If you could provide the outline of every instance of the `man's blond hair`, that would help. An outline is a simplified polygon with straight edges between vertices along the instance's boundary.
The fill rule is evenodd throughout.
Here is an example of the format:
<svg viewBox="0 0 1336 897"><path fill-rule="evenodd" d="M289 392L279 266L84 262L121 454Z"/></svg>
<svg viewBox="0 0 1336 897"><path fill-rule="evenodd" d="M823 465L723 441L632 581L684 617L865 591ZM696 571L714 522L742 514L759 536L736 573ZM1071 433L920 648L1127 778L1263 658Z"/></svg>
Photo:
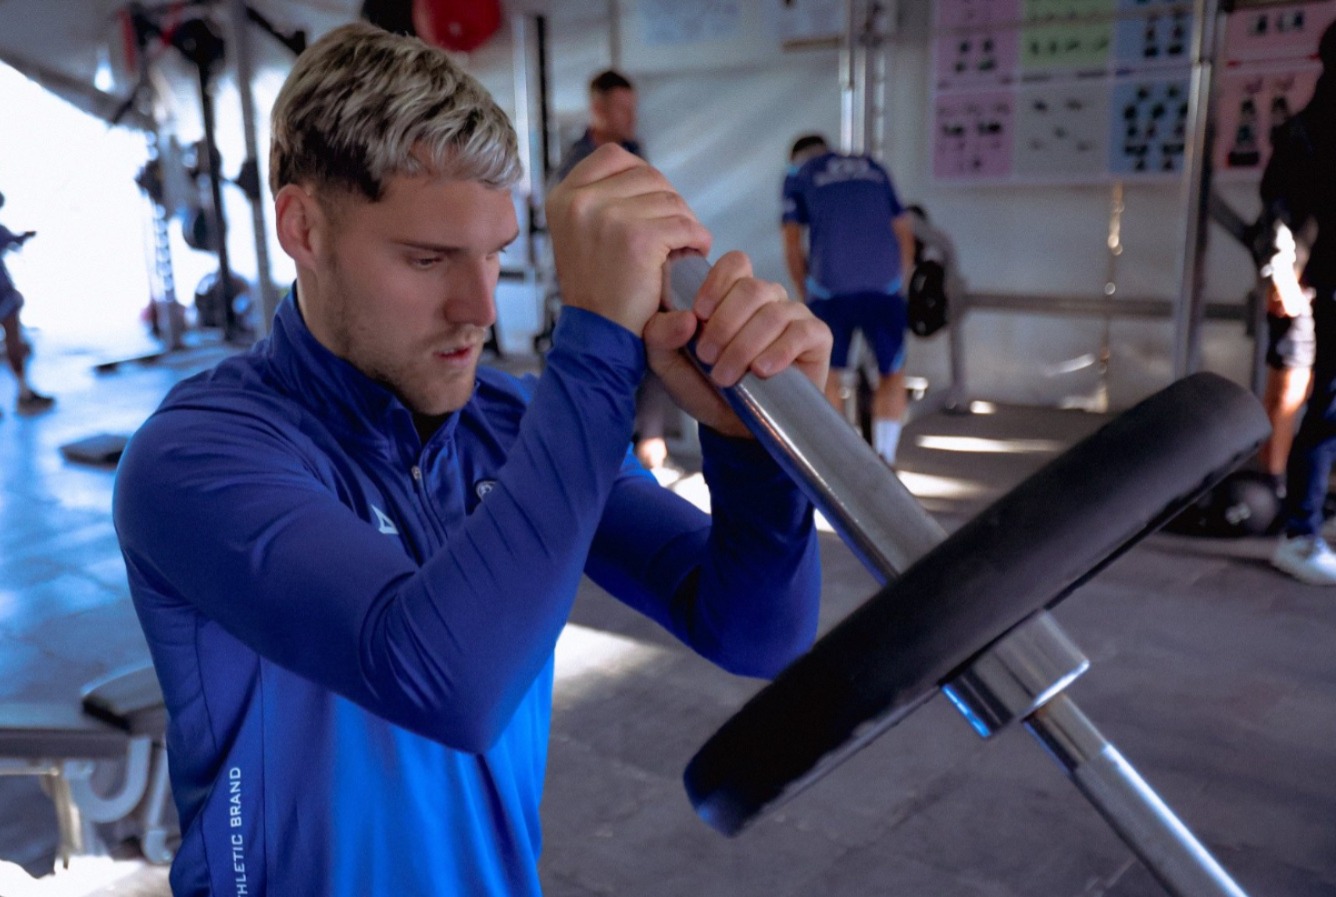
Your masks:
<svg viewBox="0 0 1336 897"><path fill-rule="evenodd" d="M392 34L370 24L356 23L334 29L301 54L281 89L272 112L269 186L276 192L286 184L310 185L326 201L351 192L376 202L383 196L386 179L393 174L423 174L482 183L495 188L511 188L522 176L516 135L508 118L482 86L443 51L414 38Z"/></svg>

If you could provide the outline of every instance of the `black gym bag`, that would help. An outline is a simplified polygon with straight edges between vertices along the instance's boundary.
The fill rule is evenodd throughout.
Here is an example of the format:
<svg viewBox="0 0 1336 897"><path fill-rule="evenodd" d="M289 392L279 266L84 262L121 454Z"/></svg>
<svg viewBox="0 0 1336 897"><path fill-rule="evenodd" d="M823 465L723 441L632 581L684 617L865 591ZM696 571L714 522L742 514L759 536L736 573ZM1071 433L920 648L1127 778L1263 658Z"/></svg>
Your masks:
<svg viewBox="0 0 1336 897"><path fill-rule="evenodd" d="M948 320L948 301L945 289L945 270L942 264L935 260L929 259L917 263L910 279L907 294L907 306L908 326L913 333L920 337L930 336L945 326Z"/></svg>

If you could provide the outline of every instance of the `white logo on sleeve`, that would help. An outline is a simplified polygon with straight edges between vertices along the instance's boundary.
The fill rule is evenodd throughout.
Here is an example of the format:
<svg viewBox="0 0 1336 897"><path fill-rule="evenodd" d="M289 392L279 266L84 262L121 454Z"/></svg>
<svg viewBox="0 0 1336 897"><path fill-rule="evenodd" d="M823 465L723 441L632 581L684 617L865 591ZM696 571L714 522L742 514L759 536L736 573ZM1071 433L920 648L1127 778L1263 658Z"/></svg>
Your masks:
<svg viewBox="0 0 1336 897"><path fill-rule="evenodd" d="M475 483L475 494L480 501L496 487L496 481L491 479L485 479Z"/></svg>
<svg viewBox="0 0 1336 897"><path fill-rule="evenodd" d="M372 505L370 509L374 512L377 521L378 531L383 534L392 535L399 535L399 531L393 521L378 507Z"/></svg>

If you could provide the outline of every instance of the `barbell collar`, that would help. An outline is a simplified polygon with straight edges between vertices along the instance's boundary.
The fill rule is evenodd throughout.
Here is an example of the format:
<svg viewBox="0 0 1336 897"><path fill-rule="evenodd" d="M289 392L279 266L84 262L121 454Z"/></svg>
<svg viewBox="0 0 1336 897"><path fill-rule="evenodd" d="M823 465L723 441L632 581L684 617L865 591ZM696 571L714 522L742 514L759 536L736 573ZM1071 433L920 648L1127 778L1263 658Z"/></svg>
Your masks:
<svg viewBox="0 0 1336 897"><path fill-rule="evenodd" d="M943 691L981 737L989 737L1012 722L1026 717L1050 700L1089 668L1089 661L1048 612L1041 611L1016 626L979 654L965 670L942 686Z"/></svg>

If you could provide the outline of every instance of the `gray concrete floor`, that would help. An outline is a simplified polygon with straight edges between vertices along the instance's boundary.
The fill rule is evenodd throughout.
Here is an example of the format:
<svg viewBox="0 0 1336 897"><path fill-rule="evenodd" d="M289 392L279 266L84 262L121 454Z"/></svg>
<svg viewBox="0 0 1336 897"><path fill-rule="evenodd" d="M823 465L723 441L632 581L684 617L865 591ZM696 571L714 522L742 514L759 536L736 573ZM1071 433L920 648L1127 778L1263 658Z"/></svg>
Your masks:
<svg viewBox="0 0 1336 897"><path fill-rule="evenodd" d="M982 742L943 698L934 699L827 777L734 840L717 835L694 816L681 785L682 770L698 746L760 686L719 672L589 585L559 646L555 720L546 801L543 876L549 897L608 895L929 895L933 897L1009 897L1161 894L1162 890L1028 735L1017 729ZM1253 896L1336 894L1336 592L1304 587L1269 570L1266 540L1207 542L1159 534L1127 554L1058 608L1056 615L1094 664L1068 691ZM60 444L99 432L131 432L174 381L219 359L218 349L200 349L152 366L132 364L100 377L91 372L99 353L39 343L34 377L60 397L54 412L19 418L0 382L0 672L0 701L73 701L82 682L145 655L108 516L114 470L70 464L57 452ZM907 428L902 460L905 481L950 529L1103 420L1096 415L1040 409L1002 408L992 415L926 415ZM39 872L51 866L56 831L48 801L32 780L0 778L0 858ZM822 621L827 628L874 592L873 581L837 539L822 538L826 585ZM145 867L116 884L80 893L145 897L167 894L164 871Z"/></svg>

